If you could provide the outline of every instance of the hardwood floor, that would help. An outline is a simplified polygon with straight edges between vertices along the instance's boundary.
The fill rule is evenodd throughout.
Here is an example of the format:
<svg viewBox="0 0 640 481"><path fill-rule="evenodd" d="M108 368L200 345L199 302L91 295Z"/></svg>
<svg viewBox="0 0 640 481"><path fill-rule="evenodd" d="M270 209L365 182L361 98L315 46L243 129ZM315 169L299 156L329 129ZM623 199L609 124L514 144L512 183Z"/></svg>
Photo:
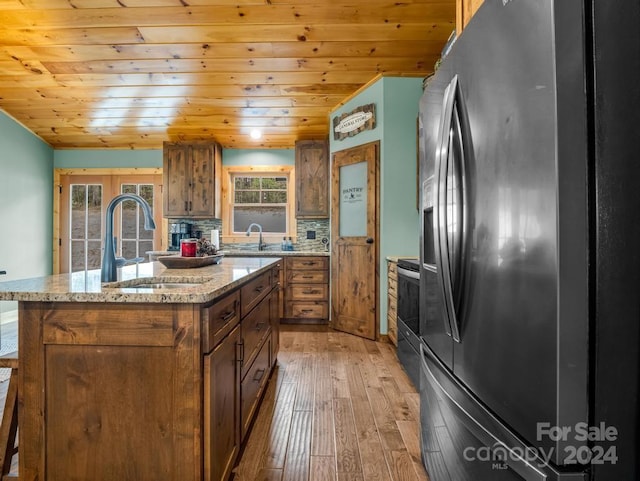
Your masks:
<svg viewBox="0 0 640 481"><path fill-rule="evenodd" d="M419 434L419 395L400 366L393 345L370 341L319 326L282 325L278 366L268 386L265 397L235 472L235 481L424 481L429 480L420 461Z"/></svg>

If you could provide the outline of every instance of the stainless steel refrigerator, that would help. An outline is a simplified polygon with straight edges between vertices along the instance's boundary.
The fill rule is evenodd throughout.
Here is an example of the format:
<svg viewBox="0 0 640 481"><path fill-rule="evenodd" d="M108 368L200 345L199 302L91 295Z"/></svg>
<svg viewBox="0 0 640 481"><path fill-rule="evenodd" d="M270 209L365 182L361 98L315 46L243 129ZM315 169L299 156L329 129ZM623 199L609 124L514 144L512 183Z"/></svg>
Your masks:
<svg viewBox="0 0 640 481"><path fill-rule="evenodd" d="M420 162L422 223L420 304L422 457L432 481L569 480L640 480L640 34L640 3L636 0L486 0L427 84L420 105Z"/></svg>

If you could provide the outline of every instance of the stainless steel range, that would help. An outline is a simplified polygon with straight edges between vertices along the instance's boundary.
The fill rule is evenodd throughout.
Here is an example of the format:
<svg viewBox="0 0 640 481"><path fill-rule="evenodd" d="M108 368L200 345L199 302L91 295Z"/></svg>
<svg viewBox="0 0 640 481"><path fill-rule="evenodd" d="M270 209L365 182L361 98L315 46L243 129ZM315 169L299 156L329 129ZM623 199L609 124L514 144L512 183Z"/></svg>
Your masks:
<svg viewBox="0 0 640 481"><path fill-rule="evenodd" d="M419 387L420 369L420 362L419 353L420 348L419 313L420 291L420 264L418 259L399 259L398 264L398 300L397 313L398 335L397 355L402 365L416 388Z"/></svg>

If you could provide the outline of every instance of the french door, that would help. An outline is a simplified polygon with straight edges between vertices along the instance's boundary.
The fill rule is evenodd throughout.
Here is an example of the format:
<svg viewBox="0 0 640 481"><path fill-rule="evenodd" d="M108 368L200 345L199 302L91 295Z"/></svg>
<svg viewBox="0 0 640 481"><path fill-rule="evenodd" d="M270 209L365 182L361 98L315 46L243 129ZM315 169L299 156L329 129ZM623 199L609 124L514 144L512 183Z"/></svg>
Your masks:
<svg viewBox="0 0 640 481"><path fill-rule="evenodd" d="M101 266L104 237L105 210L111 199L122 193L133 193L141 196L150 204L157 227L162 225L161 187L161 175L61 175L60 180L60 229L59 246L60 256L59 273L96 269ZM116 240L116 254L129 259L145 257L147 251L163 248L161 228L151 231L144 230L144 217L137 203L130 201L125 201L116 209L114 223L114 236Z"/></svg>

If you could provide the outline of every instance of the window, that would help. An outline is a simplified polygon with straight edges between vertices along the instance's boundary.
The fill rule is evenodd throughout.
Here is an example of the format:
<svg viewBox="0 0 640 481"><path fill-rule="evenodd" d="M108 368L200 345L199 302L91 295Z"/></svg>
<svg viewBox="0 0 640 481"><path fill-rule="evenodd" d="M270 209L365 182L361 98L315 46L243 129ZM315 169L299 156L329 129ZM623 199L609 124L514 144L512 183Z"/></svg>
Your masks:
<svg viewBox="0 0 640 481"><path fill-rule="evenodd" d="M251 223L256 223L262 226L264 236L268 242L277 242L284 236L295 236L296 229L292 206L294 193L293 166L270 167L266 166L249 168L235 167L225 167L225 184L224 188L225 208L223 212L223 233L226 242L247 242L246 231Z"/></svg>
<svg viewBox="0 0 640 481"><path fill-rule="evenodd" d="M288 232L287 225L287 214L288 206L287 202L288 180L287 176L268 176L237 174L233 174L233 211L232 220L234 233L241 233L246 231L250 224L254 222L261 225L264 233L275 233L284 234Z"/></svg>

